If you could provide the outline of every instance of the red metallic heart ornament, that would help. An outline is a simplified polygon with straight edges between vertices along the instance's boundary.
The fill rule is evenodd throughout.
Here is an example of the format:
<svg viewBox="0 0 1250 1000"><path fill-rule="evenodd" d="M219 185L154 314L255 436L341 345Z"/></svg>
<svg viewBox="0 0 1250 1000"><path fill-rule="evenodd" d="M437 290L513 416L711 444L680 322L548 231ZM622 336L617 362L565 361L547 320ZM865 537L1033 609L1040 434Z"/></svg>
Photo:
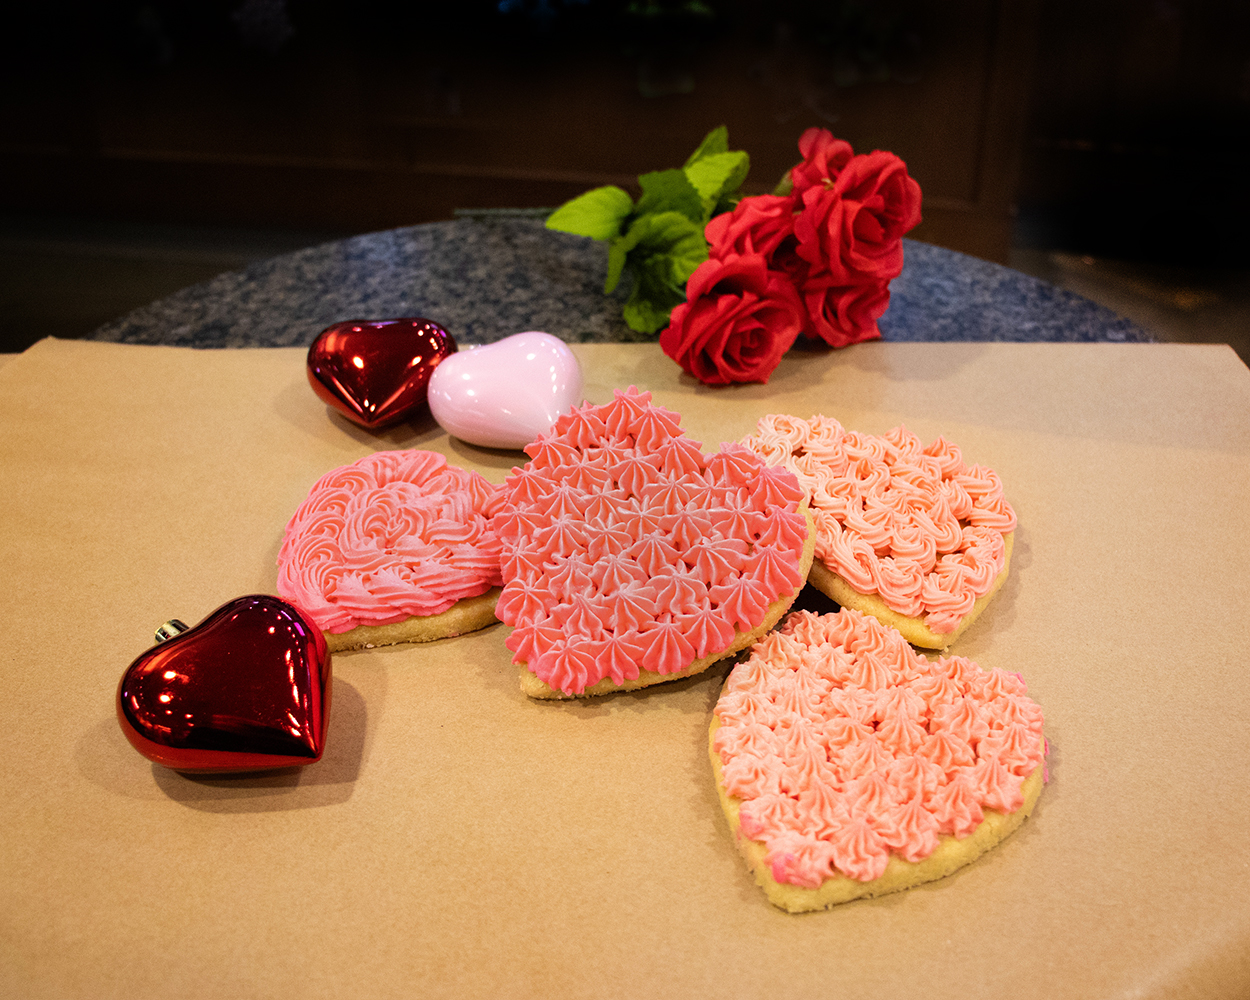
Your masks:
<svg viewBox="0 0 1250 1000"><path fill-rule="evenodd" d="M354 320L338 323L324 330L311 345L307 358L307 373L312 388L321 399L359 425L371 430L379 430L400 422L425 404L430 374L444 358L458 349L452 336L438 324L420 317L371 321Z"/></svg>
<svg viewBox="0 0 1250 1000"><path fill-rule="evenodd" d="M305 765L319 760L323 753L331 702L331 657L322 634L296 607L272 595L249 595L228 602L191 629L176 634L140 655L125 672L117 689L116 708L121 729L131 743L145 758L181 772L244 772ZM158 638L186 627L173 621L158 632Z"/></svg>

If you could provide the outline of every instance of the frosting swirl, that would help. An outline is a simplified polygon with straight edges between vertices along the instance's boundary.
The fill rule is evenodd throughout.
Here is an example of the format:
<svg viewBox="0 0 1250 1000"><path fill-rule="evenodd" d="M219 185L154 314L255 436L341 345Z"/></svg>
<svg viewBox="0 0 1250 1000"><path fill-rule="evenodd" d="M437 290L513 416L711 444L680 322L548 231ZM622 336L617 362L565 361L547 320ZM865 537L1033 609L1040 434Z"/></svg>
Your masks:
<svg viewBox="0 0 1250 1000"><path fill-rule="evenodd" d="M445 456L425 450L381 451L326 474L314 486L287 525L278 557L278 593L305 611L323 632L342 633L362 625L383 625L444 612L461 599L477 596L502 583L500 540L488 522L500 503L500 490L478 474L448 464ZM530 593L522 615L533 614L534 593Z"/></svg>
<svg viewBox="0 0 1250 1000"><path fill-rule="evenodd" d="M817 526L816 558L862 594L878 594L888 607L906 617L921 618L932 633L952 633L979 598L988 594L1007 561L1003 534L1015 530L1016 518L996 473L981 466L966 466L957 447L941 437L927 446L900 425L881 437L847 431L834 419L818 416L806 421L785 414L765 416L743 444L761 457L793 472L809 497Z"/></svg>
<svg viewBox="0 0 1250 1000"><path fill-rule="evenodd" d="M721 761L723 789L740 801L739 818L744 834L764 843L774 879L810 889L836 874L865 882L881 876L892 852L912 863L925 859L938 847L940 834L965 838L983 821L985 809L1009 813L1023 805L1021 783L1043 763L1042 714L1018 677L998 670L986 672L961 657L930 660L914 651L896 631L855 610L828 615L794 612L730 674L714 712L717 722L713 746Z"/></svg>
<svg viewBox="0 0 1250 1000"><path fill-rule="evenodd" d="M678 415L651 403L650 396L631 387L603 406L588 404L558 418L551 432L525 449L532 461L507 479L500 508L493 521L501 540L504 588L496 611L501 620L516 627L506 641L515 658L551 688L575 695L609 677L618 685L639 678L641 668L660 674L678 673L700 658L714 656L732 646L738 630L749 632L763 621L770 604L802 586L801 555L808 536L807 519L799 510L804 495L795 477L784 469L769 467L750 450L731 444L709 457L682 432Z"/></svg>

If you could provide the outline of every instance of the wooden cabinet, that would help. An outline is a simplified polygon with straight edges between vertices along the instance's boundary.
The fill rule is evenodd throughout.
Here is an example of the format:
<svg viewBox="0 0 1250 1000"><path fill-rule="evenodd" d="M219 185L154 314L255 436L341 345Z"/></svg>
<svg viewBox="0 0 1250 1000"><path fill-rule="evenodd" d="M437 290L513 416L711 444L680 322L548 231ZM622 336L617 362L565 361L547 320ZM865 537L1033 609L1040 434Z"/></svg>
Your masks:
<svg viewBox="0 0 1250 1000"><path fill-rule="evenodd" d="M797 158L796 140L807 126L825 126L863 152L882 147L902 156L924 191L924 221L914 236L993 260L1006 261L1022 144L1037 15L1036 0L955 0L947 3L710 5L717 15L685 45L652 48L608 31L545 33L531 21L489 22L509 4L482 5L480 31L465 19L375 18L341 33L324 7L319 19L291 4L289 37L276 52L250 51L230 42L226 25L212 45L178 35L172 19L146 63L128 48L76 38L83 54L53 70L31 58L12 71L3 106L1 207L8 210L78 213L156 220L362 231L451 217L456 208L554 206L595 184L631 185L642 171L680 165L707 129L726 123L732 145L752 155L751 190L767 191ZM521 14L580 5L512 4Z"/></svg>

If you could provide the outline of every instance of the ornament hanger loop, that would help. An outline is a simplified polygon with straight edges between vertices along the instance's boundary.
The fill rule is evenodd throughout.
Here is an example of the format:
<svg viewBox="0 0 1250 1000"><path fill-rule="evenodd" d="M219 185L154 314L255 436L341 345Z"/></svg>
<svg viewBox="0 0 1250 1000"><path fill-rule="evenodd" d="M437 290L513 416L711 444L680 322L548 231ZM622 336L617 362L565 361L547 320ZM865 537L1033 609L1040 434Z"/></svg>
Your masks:
<svg viewBox="0 0 1250 1000"><path fill-rule="evenodd" d="M171 619L156 629L155 634L156 643L161 643L170 639L183 632L189 631L189 626L178 619Z"/></svg>

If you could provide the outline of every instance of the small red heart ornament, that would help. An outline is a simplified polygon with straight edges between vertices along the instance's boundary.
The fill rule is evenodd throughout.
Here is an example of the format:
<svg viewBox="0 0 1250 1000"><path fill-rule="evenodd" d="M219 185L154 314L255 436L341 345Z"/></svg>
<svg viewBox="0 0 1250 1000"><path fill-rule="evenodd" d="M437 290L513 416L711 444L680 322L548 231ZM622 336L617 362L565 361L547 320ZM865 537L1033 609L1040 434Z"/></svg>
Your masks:
<svg viewBox="0 0 1250 1000"><path fill-rule="evenodd" d="M244 772L307 765L322 757L331 703L331 658L321 631L294 606L272 595L249 595L226 603L194 627L144 652L126 670L117 689L116 708L121 729L131 743L145 758L181 772Z"/></svg>
<svg viewBox="0 0 1250 1000"><path fill-rule="evenodd" d="M307 357L307 372L310 384L318 397L354 422L370 430L380 430L400 422L427 402L427 387L432 372L443 359L458 349L453 337L437 323L418 317L370 321L350 320L336 324L323 331L311 345Z"/></svg>

